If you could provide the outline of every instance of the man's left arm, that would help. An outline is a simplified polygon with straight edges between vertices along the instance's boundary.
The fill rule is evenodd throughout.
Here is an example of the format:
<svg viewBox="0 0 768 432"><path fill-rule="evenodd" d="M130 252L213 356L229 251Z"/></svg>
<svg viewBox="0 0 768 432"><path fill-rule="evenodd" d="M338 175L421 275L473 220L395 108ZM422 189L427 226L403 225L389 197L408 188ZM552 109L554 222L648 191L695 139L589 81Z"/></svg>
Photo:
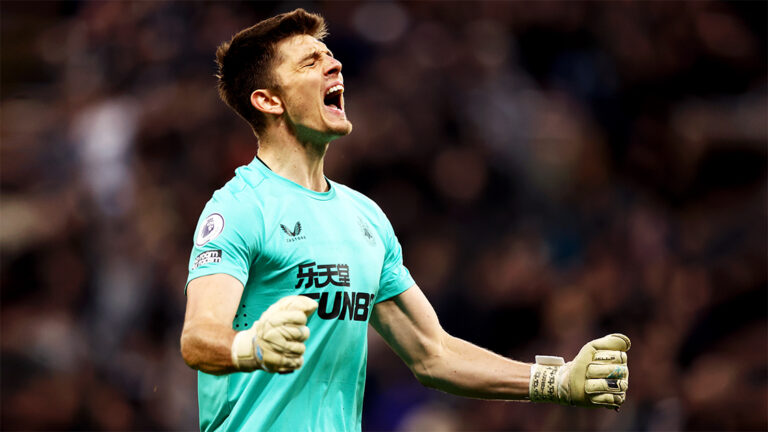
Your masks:
<svg viewBox="0 0 768 432"><path fill-rule="evenodd" d="M626 364L626 352L629 348L629 339L622 335L612 335L587 343L573 361L565 363L559 358L546 358L534 365L509 359L452 336L443 330L432 306L418 287L414 285L399 295L376 304L370 323L414 373L418 380L426 386L461 396L486 399L545 401L571 405L617 407L623 403L628 383L628 372Z"/></svg>

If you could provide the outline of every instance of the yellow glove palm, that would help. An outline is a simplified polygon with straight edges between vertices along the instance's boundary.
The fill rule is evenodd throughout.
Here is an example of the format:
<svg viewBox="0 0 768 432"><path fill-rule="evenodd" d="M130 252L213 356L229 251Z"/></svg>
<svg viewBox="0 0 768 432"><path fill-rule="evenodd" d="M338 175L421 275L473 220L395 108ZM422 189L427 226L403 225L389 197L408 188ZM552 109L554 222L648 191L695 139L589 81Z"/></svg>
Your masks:
<svg viewBox="0 0 768 432"><path fill-rule="evenodd" d="M551 402L569 405L593 407L598 406L617 408L624 402L628 385L627 352L631 345L629 338L621 334L613 334L591 341L585 345L571 362L566 363L559 357L537 356L537 363L532 365L529 389L531 400L535 402Z"/></svg>

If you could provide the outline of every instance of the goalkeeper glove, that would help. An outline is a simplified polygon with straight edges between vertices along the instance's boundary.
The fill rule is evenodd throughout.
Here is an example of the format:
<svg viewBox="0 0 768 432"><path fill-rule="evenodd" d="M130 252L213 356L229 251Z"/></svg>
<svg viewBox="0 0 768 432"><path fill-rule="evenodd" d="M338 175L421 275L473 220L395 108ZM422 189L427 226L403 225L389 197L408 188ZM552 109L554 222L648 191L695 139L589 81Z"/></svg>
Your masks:
<svg viewBox="0 0 768 432"><path fill-rule="evenodd" d="M569 405L592 407L599 406L618 409L625 400L628 383L627 352L631 345L629 338L621 334L613 334L591 341L585 345L571 362L565 363L562 357L536 356L536 364L531 365L531 376L529 386L530 400L534 402L551 402Z"/></svg>
<svg viewBox="0 0 768 432"><path fill-rule="evenodd" d="M269 307L251 329L236 333L231 348L231 354L232 362L237 369L243 371L252 371L258 369L262 369L268 372L289 373L301 367L303 363L304 343L309 337L309 328L305 325L309 316L317 309L319 303L305 296L289 296L281 299Z"/></svg>

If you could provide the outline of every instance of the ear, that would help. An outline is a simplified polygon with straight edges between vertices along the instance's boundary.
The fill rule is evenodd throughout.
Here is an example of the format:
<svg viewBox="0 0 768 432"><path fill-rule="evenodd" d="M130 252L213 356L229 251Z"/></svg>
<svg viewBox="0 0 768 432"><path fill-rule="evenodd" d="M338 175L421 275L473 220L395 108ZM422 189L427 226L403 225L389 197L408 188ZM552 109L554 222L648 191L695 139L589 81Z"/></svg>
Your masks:
<svg viewBox="0 0 768 432"><path fill-rule="evenodd" d="M259 89L252 92L250 97L250 101L253 107L262 112L269 114L280 115L285 111L281 99L273 91L265 89Z"/></svg>

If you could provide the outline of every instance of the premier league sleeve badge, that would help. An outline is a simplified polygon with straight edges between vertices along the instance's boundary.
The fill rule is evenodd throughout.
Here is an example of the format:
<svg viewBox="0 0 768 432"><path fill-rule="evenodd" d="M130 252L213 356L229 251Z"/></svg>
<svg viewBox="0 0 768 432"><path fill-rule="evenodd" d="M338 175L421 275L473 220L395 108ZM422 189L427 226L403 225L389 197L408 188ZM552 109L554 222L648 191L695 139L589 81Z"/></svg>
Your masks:
<svg viewBox="0 0 768 432"><path fill-rule="evenodd" d="M205 218L198 232L195 240L195 244L200 247L219 236L223 230L224 226L224 219L222 215L218 213L212 213Z"/></svg>

